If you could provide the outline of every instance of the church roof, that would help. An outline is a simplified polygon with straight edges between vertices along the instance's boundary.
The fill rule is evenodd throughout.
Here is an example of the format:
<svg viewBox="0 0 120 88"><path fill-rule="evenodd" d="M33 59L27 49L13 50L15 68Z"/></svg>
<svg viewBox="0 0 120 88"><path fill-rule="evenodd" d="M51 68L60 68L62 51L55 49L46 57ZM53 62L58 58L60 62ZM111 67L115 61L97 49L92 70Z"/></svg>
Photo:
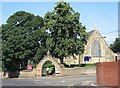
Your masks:
<svg viewBox="0 0 120 88"><path fill-rule="evenodd" d="M96 31L97 30L93 30L89 32L88 33L88 39L92 34L92 33Z"/></svg>

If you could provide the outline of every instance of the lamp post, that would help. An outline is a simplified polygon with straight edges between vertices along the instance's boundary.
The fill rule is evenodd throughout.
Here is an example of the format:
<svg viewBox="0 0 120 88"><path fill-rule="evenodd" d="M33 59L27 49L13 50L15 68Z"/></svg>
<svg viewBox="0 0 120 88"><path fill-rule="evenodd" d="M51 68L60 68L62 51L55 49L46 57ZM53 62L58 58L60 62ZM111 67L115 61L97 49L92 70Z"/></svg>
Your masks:
<svg viewBox="0 0 120 88"><path fill-rule="evenodd" d="M102 44L99 44L98 55L99 53L99 63L100 61L100 47L101 49L100 45ZM105 37L99 37L98 40L99 38L99 43L101 38L107 38ZM106 53L105 51L105 55L106 56ZM105 59L107 58L105 57Z"/></svg>

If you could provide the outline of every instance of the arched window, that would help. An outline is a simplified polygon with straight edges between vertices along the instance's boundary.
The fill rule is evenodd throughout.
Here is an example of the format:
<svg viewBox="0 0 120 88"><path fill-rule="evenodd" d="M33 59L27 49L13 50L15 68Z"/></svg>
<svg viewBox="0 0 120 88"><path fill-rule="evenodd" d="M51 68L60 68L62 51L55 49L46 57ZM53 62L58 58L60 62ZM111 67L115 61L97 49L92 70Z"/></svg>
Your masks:
<svg viewBox="0 0 120 88"><path fill-rule="evenodd" d="M91 56L101 56L101 45L99 40L94 40L91 46Z"/></svg>

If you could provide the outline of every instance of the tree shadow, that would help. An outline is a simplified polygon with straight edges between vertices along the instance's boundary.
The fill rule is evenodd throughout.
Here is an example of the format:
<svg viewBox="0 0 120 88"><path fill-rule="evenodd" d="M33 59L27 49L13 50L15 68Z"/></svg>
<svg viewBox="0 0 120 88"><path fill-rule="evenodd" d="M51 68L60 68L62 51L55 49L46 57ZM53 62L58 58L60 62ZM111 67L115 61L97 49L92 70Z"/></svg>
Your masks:
<svg viewBox="0 0 120 88"><path fill-rule="evenodd" d="M19 78L20 72L21 71L16 71L18 70L14 71L9 71L8 74L8 78Z"/></svg>

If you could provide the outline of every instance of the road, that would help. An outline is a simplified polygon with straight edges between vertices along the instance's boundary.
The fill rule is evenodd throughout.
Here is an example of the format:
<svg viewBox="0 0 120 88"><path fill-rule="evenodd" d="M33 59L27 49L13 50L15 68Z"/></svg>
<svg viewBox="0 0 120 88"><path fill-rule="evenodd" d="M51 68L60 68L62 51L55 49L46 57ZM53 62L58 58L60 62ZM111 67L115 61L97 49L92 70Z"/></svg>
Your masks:
<svg viewBox="0 0 120 88"><path fill-rule="evenodd" d="M73 86L77 85L82 86L95 86L96 82L96 76L92 75L94 76L83 75L79 75L81 76L73 76L59 77L48 77L34 78L25 78L27 79L20 78L16 79L18 78L14 78L12 79L13 78L9 79L2 79L2 86Z"/></svg>

